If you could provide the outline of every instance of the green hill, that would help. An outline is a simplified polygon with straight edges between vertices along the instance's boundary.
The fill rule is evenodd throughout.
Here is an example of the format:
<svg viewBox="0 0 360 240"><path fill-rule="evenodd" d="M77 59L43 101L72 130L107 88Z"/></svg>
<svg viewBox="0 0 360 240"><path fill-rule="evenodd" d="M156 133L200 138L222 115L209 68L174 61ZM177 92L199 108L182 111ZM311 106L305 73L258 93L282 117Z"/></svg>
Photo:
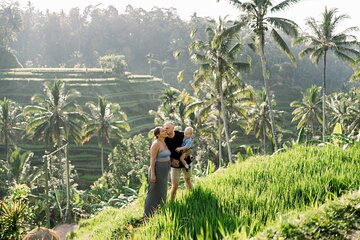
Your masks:
<svg viewBox="0 0 360 240"><path fill-rule="evenodd" d="M34 94L42 92L44 82L49 81L61 80L65 82L67 90L71 88L78 90L81 94L78 103L85 108L85 103L89 101L97 102L97 96L101 95L107 97L109 101L120 104L123 111L127 114L129 124L132 130L127 136L131 136L140 133L147 133L154 125L154 119L147 113L151 109L157 109L159 103L159 96L167 86L162 80L149 75L129 75L120 77L108 70L98 69L93 68L89 69L81 68L77 69L55 68L24 68L20 69L6 69L0 70L0 99L6 97L24 106L31 103L31 98ZM89 185L101 175L100 156L100 151L96 145L96 141L91 141L94 143L83 146L70 145L69 156L71 161L78 173L80 178L80 187L84 187ZM18 144L24 149L35 152L35 164L39 164L45 149L41 146L29 143ZM0 148L0 158L4 159L3 152L3 148ZM108 153L111 149L109 148L104 151Z"/></svg>
<svg viewBox="0 0 360 240"><path fill-rule="evenodd" d="M294 212L282 216L276 224L268 228L262 233L255 237L254 240L281 239L324 239L328 240L349 239L360 239L360 191L347 194L341 198L329 201L325 204L319 207L310 208L304 212Z"/></svg>
<svg viewBox="0 0 360 240"><path fill-rule="evenodd" d="M168 204L155 216L141 224L139 220L143 209L143 196L136 202L124 209L107 209L91 219L81 221L78 230L72 234L71 239L122 239L126 238L139 239L220 239L228 237L230 239L241 239L254 236L264 230L266 226L273 224L279 216L292 211L304 211L310 207L322 204L327 200L359 188L360 184L360 143L346 150L334 146L316 147L297 146L285 152L270 156L256 156L245 161L231 165L226 169L222 169L207 177L198 179L192 193L181 192L174 203Z"/></svg>

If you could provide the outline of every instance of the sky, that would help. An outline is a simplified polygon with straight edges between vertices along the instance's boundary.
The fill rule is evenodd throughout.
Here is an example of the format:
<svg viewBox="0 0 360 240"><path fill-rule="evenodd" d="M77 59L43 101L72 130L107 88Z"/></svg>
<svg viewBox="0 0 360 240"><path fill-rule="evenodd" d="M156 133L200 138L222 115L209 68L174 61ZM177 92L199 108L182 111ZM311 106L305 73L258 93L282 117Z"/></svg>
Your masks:
<svg viewBox="0 0 360 240"><path fill-rule="evenodd" d="M198 16L209 16L216 19L220 16L224 16L229 15L228 19L235 19L239 12L225 0L221 0L218 2L215 0L29 0L34 4L35 8L42 10L59 11L62 9L66 12L73 7L78 7L82 9L89 5L96 5L100 3L99 7L105 7L112 5L117 8L120 13L124 11L127 5L131 5L134 7L140 7L146 10L151 10L153 6L164 8L176 8L179 16L185 20L189 20L191 15L196 12ZM319 19L320 13L324 11L325 7L332 8L338 8L339 14L348 14L351 18L344 21L344 25L343 28L355 26L360 26L360 14L358 14L360 0L302 0L301 2L289 8L278 16L281 16L293 20L298 23L303 30L307 30L304 23L306 18L310 16ZM19 0L21 6L25 7L28 0ZM279 3L281 1L275 1L275 3Z"/></svg>

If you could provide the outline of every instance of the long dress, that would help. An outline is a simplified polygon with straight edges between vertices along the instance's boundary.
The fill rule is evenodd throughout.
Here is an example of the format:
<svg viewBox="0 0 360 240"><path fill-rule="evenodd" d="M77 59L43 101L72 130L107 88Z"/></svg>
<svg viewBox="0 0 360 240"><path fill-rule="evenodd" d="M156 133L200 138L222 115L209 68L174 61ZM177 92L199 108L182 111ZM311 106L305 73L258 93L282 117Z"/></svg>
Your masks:
<svg viewBox="0 0 360 240"><path fill-rule="evenodd" d="M170 161L170 157L171 153L167 148L158 152L157 157L155 163L155 167L156 183L150 183L150 167L148 173L148 191L147 196L145 200L144 212L144 216L148 217L152 215L156 209L158 209L161 204L166 202L166 199L168 187L168 177L171 166Z"/></svg>

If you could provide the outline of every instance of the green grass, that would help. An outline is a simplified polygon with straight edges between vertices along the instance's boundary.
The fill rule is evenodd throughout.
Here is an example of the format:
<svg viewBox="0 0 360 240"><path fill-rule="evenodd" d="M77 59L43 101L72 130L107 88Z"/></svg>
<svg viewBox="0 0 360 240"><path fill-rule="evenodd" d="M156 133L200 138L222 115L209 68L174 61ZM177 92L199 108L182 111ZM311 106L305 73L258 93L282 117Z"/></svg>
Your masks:
<svg viewBox="0 0 360 240"><path fill-rule="evenodd" d="M115 239L115 235L122 235L125 237L131 235L134 222L141 217L142 213L138 200L131 204L131 205L124 209L120 209L110 208L103 211L97 215L93 218L88 220L82 220L79 225L79 229L71 234L68 234L68 238L73 239L90 239L94 240Z"/></svg>
<svg viewBox="0 0 360 240"><path fill-rule="evenodd" d="M253 236L264 230L265 226L274 222L280 214L285 214L291 211L303 211L312 206L320 205L330 198L342 195L348 191L356 189L360 186L360 144L344 151L336 146L316 147L296 147L285 152L271 156L259 156L251 158L244 162L234 164L225 169L220 170L208 177L198 180L193 191L189 194L182 192L177 197L177 201L168 205L145 224L135 229L132 233L132 239L219 239L232 236ZM127 237L120 232L116 232L114 227L114 239L122 239ZM132 211L142 211L142 205L140 210L134 207ZM116 228L125 227L120 224ZM79 239L86 239L79 235Z"/></svg>
<svg viewBox="0 0 360 240"><path fill-rule="evenodd" d="M263 232L257 235L254 239L260 240L271 239L322 239L330 240L345 239L360 239L360 191L345 195L347 196L330 201L320 207L316 207L303 212L292 212L281 217L277 224L270 226Z"/></svg>

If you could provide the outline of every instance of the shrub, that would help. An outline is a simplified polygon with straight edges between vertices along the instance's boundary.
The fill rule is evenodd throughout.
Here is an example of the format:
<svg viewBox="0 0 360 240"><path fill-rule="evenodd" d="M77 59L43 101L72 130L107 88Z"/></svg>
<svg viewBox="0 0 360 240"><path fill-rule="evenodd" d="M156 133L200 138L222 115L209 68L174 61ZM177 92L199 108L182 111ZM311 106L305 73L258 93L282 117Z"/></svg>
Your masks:
<svg viewBox="0 0 360 240"><path fill-rule="evenodd" d="M25 185L16 185L10 189L11 195L5 198L4 201L0 201L0 239L18 239L22 237L24 233L28 230L31 225L32 220L33 216L32 209L28 205L28 194L30 193L30 189Z"/></svg>
<svg viewBox="0 0 360 240"><path fill-rule="evenodd" d="M128 66L126 62L125 57L124 55L117 55L111 54L113 55L107 55L103 56L98 59L100 66L104 69L108 68L112 70L114 72L120 74L124 74L126 70L127 72Z"/></svg>

